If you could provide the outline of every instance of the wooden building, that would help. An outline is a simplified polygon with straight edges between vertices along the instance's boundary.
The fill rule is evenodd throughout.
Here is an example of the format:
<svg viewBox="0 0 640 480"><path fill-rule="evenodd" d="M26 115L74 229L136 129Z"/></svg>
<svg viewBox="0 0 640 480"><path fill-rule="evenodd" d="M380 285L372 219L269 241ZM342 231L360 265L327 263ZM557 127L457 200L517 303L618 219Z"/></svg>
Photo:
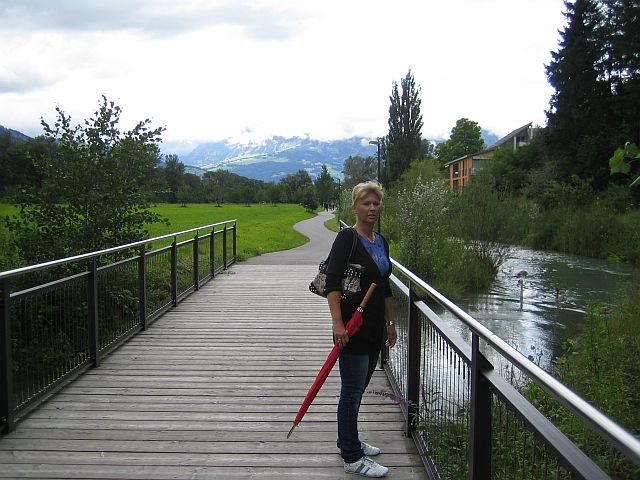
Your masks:
<svg viewBox="0 0 640 480"><path fill-rule="evenodd" d="M505 136L492 145L480 152L472 153L453 160L444 165L448 169L450 186L451 191L457 192L470 183L472 178L493 155L496 150L500 148L511 148L515 150L520 147L528 144L533 137L535 130L532 126L532 123L528 123Z"/></svg>

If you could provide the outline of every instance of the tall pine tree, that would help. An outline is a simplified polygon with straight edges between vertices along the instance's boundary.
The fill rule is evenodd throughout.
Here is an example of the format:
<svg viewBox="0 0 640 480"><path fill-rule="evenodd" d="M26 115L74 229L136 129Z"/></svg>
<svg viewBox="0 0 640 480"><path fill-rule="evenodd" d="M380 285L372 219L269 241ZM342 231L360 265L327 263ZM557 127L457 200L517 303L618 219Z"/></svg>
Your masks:
<svg viewBox="0 0 640 480"><path fill-rule="evenodd" d="M622 142L629 141L640 145L640 3L636 0L604 0L607 23L607 43L606 60L613 96L613 108Z"/></svg>
<svg viewBox="0 0 640 480"><path fill-rule="evenodd" d="M421 129L423 125L422 116L420 109L421 104L420 93L421 89L416 84L411 69L401 81L402 94L400 95L397 83L394 82L390 98L389 117L388 123L389 127L389 132L384 142L383 153L387 162L387 181L391 183L400 178L401 174L407 169L412 161L420 158L422 149Z"/></svg>
<svg viewBox="0 0 640 480"><path fill-rule="evenodd" d="M562 32L558 51L552 53L552 61L546 68L548 79L555 90L550 102L550 108L548 112L549 142L561 178L568 179L573 173L585 178L603 179L608 175L607 155L610 150L611 106L611 90L605 68L605 19L599 4L594 0L575 0L575 2L565 2L568 25Z"/></svg>

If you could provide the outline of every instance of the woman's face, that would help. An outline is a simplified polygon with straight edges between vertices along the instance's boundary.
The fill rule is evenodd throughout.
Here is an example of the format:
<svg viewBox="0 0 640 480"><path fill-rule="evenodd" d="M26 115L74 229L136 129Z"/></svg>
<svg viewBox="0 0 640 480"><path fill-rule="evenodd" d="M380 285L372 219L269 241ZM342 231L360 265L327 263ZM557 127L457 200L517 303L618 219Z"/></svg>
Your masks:
<svg viewBox="0 0 640 480"><path fill-rule="evenodd" d="M378 219L381 208L381 202L377 195L373 193L369 193L357 202L352 209L358 221L361 222L373 225Z"/></svg>

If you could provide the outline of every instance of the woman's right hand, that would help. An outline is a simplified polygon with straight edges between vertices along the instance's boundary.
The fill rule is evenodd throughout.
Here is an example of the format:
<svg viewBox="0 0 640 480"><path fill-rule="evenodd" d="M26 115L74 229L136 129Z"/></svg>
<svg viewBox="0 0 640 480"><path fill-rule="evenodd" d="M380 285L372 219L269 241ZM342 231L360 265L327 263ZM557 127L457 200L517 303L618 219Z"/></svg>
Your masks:
<svg viewBox="0 0 640 480"><path fill-rule="evenodd" d="M345 328L343 323L334 322L333 327L333 331L334 343L342 349L348 344L349 340L349 336Z"/></svg>

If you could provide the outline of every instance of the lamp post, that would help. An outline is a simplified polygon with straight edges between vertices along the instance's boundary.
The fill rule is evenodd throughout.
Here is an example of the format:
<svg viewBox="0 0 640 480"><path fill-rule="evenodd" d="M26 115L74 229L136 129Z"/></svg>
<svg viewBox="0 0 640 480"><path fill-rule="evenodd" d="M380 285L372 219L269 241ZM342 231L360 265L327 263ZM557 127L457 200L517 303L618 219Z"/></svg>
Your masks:
<svg viewBox="0 0 640 480"><path fill-rule="evenodd" d="M340 178L337 178L337 199L336 203L337 215L338 228L341 229L340 226L340 216L341 196L341 183Z"/></svg>
<svg viewBox="0 0 640 480"><path fill-rule="evenodd" d="M368 141L370 145L376 145L377 149L377 180L380 185L382 185L381 173L380 166L381 168L380 161L381 161L380 154L380 143L379 138L375 140ZM382 232L381 231L381 213L383 212L380 212L378 220L378 233Z"/></svg>

